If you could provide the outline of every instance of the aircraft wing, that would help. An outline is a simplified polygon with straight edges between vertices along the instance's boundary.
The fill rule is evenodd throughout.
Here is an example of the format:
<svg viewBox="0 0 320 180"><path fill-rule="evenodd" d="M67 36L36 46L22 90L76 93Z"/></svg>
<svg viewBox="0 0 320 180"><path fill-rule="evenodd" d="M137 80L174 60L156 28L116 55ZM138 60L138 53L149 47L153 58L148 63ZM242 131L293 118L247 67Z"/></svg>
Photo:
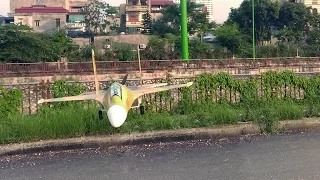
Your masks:
<svg viewBox="0 0 320 180"><path fill-rule="evenodd" d="M159 83L155 84L148 84L142 85L142 88L153 88L158 87L165 86L169 83Z"/></svg>
<svg viewBox="0 0 320 180"><path fill-rule="evenodd" d="M84 93L76 96L71 96L58 98L48 99L42 99L38 101L38 104L41 104L47 102L58 102L75 101L91 100L95 100L100 101L102 96L104 95L100 93L98 94L97 95L95 91L91 92Z"/></svg>
<svg viewBox="0 0 320 180"><path fill-rule="evenodd" d="M129 87L129 89L134 91L135 90L141 90L143 88L153 88L158 87L165 86L168 84L166 83L158 83L156 84L148 84L142 85L142 87L139 85L131 86L127 86L128 89Z"/></svg>
<svg viewBox="0 0 320 180"><path fill-rule="evenodd" d="M193 83L194 82L190 82L186 84L174 85L173 85L158 87L151 88L147 87L147 88L142 87L141 89L133 90L133 92L137 98L138 97L146 94L154 93L158 92L165 91L172 89L180 88L184 87L188 87L192 85Z"/></svg>

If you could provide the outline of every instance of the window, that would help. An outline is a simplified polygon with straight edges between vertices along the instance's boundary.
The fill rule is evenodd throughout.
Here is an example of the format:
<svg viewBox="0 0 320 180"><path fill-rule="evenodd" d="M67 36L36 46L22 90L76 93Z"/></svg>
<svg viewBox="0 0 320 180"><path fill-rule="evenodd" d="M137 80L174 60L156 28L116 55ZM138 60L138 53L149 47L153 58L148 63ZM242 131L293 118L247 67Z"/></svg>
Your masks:
<svg viewBox="0 0 320 180"><path fill-rule="evenodd" d="M138 22L139 16L139 14L137 13L132 13L128 14L128 21L131 22Z"/></svg>
<svg viewBox="0 0 320 180"><path fill-rule="evenodd" d="M40 25L40 20L35 20L35 24L38 28Z"/></svg>
<svg viewBox="0 0 320 180"><path fill-rule="evenodd" d="M60 27L60 19L56 19L56 28Z"/></svg>
<svg viewBox="0 0 320 180"><path fill-rule="evenodd" d="M110 94L111 92L111 97L115 95L120 96L118 97L122 98L121 88L120 85L116 84L114 84L111 86L111 90Z"/></svg>
<svg viewBox="0 0 320 180"><path fill-rule="evenodd" d="M23 20L23 18L18 18L18 24L22 24Z"/></svg>
<svg viewBox="0 0 320 180"><path fill-rule="evenodd" d="M312 10L314 14L317 14L318 12L316 8L315 8Z"/></svg>

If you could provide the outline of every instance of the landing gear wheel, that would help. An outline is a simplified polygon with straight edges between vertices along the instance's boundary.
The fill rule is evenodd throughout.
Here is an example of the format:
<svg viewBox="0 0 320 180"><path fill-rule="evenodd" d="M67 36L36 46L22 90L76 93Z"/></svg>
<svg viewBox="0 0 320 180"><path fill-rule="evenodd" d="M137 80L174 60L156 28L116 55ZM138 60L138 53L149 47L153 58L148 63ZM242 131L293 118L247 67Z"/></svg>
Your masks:
<svg viewBox="0 0 320 180"><path fill-rule="evenodd" d="M145 114L145 109L143 105L141 105L140 108L140 113L141 115Z"/></svg>
<svg viewBox="0 0 320 180"><path fill-rule="evenodd" d="M100 111L99 109L98 114L100 120L103 120L103 114L101 110Z"/></svg>

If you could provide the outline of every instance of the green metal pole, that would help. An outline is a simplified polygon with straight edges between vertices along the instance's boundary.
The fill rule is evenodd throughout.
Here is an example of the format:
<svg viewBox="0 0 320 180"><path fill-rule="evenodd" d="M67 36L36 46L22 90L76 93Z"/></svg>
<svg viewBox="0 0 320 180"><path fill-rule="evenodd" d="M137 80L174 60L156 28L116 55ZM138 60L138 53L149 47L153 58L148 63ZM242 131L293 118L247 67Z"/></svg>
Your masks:
<svg viewBox="0 0 320 180"><path fill-rule="evenodd" d="M181 20L181 49L182 59L187 61L189 60L188 47L188 38L187 21L187 0L181 0L180 2Z"/></svg>
<svg viewBox="0 0 320 180"><path fill-rule="evenodd" d="M255 7L254 1L256 0L252 0L252 41L253 39L252 43L253 53L252 51L253 56L253 60L255 60L256 53L255 50L255 20L254 16L255 12L255 8L254 5Z"/></svg>

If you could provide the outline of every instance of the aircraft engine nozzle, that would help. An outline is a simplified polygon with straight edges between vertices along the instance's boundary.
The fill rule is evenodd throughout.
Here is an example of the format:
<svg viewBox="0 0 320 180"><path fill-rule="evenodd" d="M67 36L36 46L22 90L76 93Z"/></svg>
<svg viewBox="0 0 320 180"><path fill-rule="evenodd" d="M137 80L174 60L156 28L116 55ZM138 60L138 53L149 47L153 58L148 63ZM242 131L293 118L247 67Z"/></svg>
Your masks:
<svg viewBox="0 0 320 180"><path fill-rule="evenodd" d="M127 117L127 113L124 107L123 107L119 105L113 105L108 109L107 114L109 121L112 126L116 128L121 126L125 121Z"/></svg>

